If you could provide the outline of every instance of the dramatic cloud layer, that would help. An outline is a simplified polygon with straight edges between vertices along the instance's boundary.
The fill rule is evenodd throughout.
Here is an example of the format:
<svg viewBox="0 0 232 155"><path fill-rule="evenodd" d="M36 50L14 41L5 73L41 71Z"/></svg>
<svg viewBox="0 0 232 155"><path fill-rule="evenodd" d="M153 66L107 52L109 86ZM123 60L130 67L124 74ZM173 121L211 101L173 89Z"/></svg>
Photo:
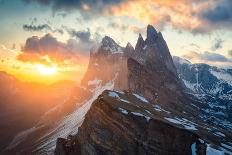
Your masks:
<svg viewBox="0 0 232 155"><path fill-rule="evenodd" d="M72 39L69 40L65 43L60 42L54 37L50 34L46 34L46 35L40 38L36 36L31 37L27 39L25 44L23 48L22 49L23 52L18 56L18 60L25 61L23 62L38 63L42 63L48 65L50 65L55 62L56 64L60 64L64 65L67 61L72 60L79 60L83 53L83 51L80 51L81 48L79 43L76 40Z"/></svg>
<svg viewBox="0 0 232 155"><path fill-rule="evenodd" d="M229 26L232 22L232 0L209 0L205 1L197 0L135 0L71 0L23 0L27 3L37 3L44 6L51 5L54 11L65 10L65 11L72 10L78 10L85 15L85 13L92 13L91 16L98 14L107 15L121 16L125 16L136 19L145 23L146 24L150 23L157 27L161 30L166 26L171 26L176 29L181 30L186 30L195 33L208 33L215 29L222 28L232 28Z"/></svg>
<svg viewBox="0 0 232 155"><path fill-rule="evenodd" d="M90 31L88 28L87 31L82 30L84 31L77 31L73 29L69 29L67 30L69 34L73 37L75 37L79 39L80 41L85 42L91 42L90 35L91 37Z"/></svg>
<svg viewBox="0 0 232 155"><path fill-rule="evenodd" d="M232 21L232 11L231 13L232 7L232 1L230 0L218 0L217 2L216 0L216 5L214 7L210 8L207 10L203 12L203 17L207 19L212 23L216 23L216 24L220 23L221 24L226 23L230 23L231 25Z"/></svg>
<svg viewBox="0 0 232 155"><path fill-rule="evenodd" d="M97 10L99 11L106 7L117 4L123 1L124 0L23 0L27 3L31 3L35 2L45 6L51 5L54 11L61 10L71 10L80 9L84 11Z"/></svg>

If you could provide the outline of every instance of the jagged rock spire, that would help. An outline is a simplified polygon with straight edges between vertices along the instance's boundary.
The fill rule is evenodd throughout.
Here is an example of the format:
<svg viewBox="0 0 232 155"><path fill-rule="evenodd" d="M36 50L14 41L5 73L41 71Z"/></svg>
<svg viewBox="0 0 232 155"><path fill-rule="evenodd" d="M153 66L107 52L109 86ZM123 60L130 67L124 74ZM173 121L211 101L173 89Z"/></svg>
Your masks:
<svg viewBox="0 0 232 155"><path fill-rule="evenodd" d="M145 42L141 34L139 34L139 39L138 37L137 43L135 49L136 51L140 50L144 47L145 43Z"/></svg>
<svg viewBox="0 0 232 155"><path fill-rule="evenodd" d="M102 49L99 51L105 51L113 53L122 53L123 48L116 43L113 39L108 36L105 36L102 40L100 49Z"/></svg>
<svg viewBox="0 0 232 155"><path fill-rule="evenodd" d="M132 45L128 42L126 48L124 50L124 54L128 57L132 57L134 53L135 50L134 49Z"/></svg>
<svg viewBox="0 0 232 155"><path fill-rule="evenodd" d="M148 25L147 28L147 37L146 42L149 43L153 43L156 39L158 36L158 34L156 30L152 25Z"/></svg>

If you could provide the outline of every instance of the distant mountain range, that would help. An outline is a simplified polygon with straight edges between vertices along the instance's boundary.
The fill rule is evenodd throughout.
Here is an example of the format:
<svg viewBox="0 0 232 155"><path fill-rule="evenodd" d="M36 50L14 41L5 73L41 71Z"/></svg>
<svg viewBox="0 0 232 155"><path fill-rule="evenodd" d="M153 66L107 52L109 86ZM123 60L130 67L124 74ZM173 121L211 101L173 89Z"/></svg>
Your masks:
<svg viewBox="0 0 232 155"><path fill-rule="evenodd" d="M174 62L177 69L178 74L180 78L183 82L186 87L186 92L196 97L199 101L207 103L210 107L206 107L202 108L202 111L216 117L213 119L222 118L232 123L232 69L225 69L219 68L205 64L193 64L186 60L178 57L173 57ZM224 123L227 124L231 127L231 123ZM222 123L219 119L219 124L214 125L218 125Z"/></svg>
<svg viewBox="0 0 232 155"><path fill-rule="evenodd" d="M61 155L84 154L156 154L164 155L173 154L198 154L202 155L215 153L216 154L232 154L232 135L231 110L231 71L209 66L205 64L192 64L186 60L176 57L172 58L165 40L160 32L157 32L153 26L148 25L147 30L147 38L144 40L140 34L134 49L129 42L126 47L121 47L111 38L107 36L103 38L101 43L98 47L91 50L89 63L87 71L79 86L75 87L67 100L61 105L54 106L41 116L39 120L29 128L18 133L2 152L6 154L15 154L16 151L20 154L52 154Z"/></svg>

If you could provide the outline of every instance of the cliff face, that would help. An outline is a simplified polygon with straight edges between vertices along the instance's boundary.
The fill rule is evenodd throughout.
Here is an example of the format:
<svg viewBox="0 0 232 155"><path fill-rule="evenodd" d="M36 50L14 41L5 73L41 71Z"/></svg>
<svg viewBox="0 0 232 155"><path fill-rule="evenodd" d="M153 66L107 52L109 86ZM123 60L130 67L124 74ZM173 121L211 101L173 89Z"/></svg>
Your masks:
<svg viewBox="0 0 232 155"><path fill-rule="evenodd" d="M93 104L86 116L84 123L81 126L77 135L66 140L62 139L58 139L55 154L59 155L64 154L117 154L163 154L161 155L170 154L192 154L192 149L191 147L193 143L198 142L196 149L198 149L199 154L204 154L205 145L198 140L199 138L195 133L175 126L166 122L164 118L157 115L157 109L155 110L150 102L143 97L136 94L132 94L123 92L105 91ZM160 112L162 116L165 112Z"/></svg>
<svg viewBox="0 0 232 155"><path fill-rule="evenodd" d="M91 89L95 87L96 86L96 82L100 82L104 84L114 79L114 88L118 90L128 89L127 72L127 58L124 54L124 48L120 47L114 40L109 37L105 36L102 40L100 47L91 50L89 63L87 71L81 82L83 86L86 86Z"/></svg>

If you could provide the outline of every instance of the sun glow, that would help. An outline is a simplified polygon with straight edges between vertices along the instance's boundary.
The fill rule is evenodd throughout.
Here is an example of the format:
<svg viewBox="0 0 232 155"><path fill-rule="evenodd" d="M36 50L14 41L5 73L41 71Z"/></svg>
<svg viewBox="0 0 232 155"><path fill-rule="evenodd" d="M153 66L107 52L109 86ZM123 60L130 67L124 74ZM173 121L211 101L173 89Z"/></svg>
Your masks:
<svg viewBox="0 0 232 155"><path fill-rule="evenodd" d="M37 63L36 68L40 74L45 75L52 75L56 73L57 71L57 67L55 66L47 66L42 64L38 64Z"/></svg>

